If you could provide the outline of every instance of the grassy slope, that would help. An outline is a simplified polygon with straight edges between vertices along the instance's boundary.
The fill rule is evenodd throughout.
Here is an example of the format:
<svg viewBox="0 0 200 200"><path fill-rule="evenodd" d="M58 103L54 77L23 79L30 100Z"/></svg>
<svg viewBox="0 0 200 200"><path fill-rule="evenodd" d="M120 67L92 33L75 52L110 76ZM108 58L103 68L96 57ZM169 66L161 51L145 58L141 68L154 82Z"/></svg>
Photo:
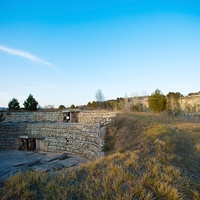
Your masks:
<svg viewBox="0 0 200 200"><path fill-rule="evenodd" d="M106 157L98 159L92 162L80 166L75 169L66 170L58 175L52 176L45 174L36 174L31 172L24 176L19 174L7 181L0 191L0 199L121 199L173 199L200 199L200 138L200 124L171 121L163 119L159 116L155 116L144 114L124 114L116 117L114 123L108 127L106 138L106 144L104 149L107 150Z"/></svg>

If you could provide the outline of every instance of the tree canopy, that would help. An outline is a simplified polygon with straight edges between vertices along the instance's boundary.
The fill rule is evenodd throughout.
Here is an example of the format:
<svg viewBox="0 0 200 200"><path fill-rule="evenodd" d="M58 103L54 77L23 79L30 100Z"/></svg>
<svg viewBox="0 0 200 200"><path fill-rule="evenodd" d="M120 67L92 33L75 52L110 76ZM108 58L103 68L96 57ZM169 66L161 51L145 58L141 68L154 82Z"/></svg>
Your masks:
<svg viewBox="0 0 200 200"><path fill-rule="evenodd" d="M178 92L174 93L176 92L169 92L166 96L166 107L167 111L172 113L174 117L179 113L181 109L180 102L180 98L184 96Z"/></svg>
<svg viewBox="0 0 200 200"><path fill-rule="evenodd" d="M70 109L75 109L76 108L74 104L73 103L70 107Z"/></svg>
<svg viewBox="0 0 200 200"><path fill-rule="evenodd" d="M24 103L25 104L23 104L26 110L31 111L36 111L38 108L38 103L33 96L33 95L30 94L27 99Z"/></svg>
<svg viewBox="0 0 200 200"><path fill-rule="evenodd" d="M15 98L14 98L9 102L8 106L10 110L11 109L18 110L20 108L18 100Z"/></svg>
<svg viewBox="0 0 200 200"><path fill-rule="evenodd" d="M166 100L165 95L163 95L159 89L156 89L154 93L152 93L151 97L150 95L148 99L149 109L151 110L155 113L160 113L166 109Z"/></svg>
<svg viewBox="0 0 200 200"><path fill-rule="evenodd" d="M64 105L60 105L59 108L59 110L61 110L65 109L65 106Z"/></svg>

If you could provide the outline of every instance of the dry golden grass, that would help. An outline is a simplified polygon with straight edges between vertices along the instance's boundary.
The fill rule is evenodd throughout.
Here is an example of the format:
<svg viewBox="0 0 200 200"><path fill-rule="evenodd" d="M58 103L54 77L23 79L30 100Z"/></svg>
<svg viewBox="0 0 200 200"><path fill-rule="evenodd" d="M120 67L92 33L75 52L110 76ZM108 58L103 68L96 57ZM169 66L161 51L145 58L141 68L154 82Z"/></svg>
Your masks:
<svg viewBox="0 0 200 200"><path fill-rule="evenodd" d="M0 190L0 199L6 200L9 199L68 199L115 199L124 200L139 199L143 200L161 199L178 200L191 199L195 200L200 199L200 159L199 155L200 143L200 124L190 123L185 123L178 121L173 121L148 114L124 114L118 116L114 122L108 128L106 138L107 138L104 150L108 150L106 156L73 169L66 170L58 174L53 176L46 174L38 174L30 172L25 175L19 174L5 182L4 186Z"/></svg>

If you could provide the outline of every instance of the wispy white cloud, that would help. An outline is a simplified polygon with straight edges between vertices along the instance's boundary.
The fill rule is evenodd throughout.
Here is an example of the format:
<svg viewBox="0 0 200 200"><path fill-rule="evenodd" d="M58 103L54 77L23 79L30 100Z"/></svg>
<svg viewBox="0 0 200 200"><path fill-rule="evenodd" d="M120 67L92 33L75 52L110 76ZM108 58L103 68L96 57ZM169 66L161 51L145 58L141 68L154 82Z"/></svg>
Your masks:
<svg viewBox="0 0 200 200"><path fill-rule="evenodd" d="M0 51L6 52L6 53L19 56L22 57L23 57L30 60L41 64L48 65L50 67L54 67L54 65L40 58L39 58L36 56L28 52L22 51L17 49L13 49L2 45L0 45Z"/></svg>

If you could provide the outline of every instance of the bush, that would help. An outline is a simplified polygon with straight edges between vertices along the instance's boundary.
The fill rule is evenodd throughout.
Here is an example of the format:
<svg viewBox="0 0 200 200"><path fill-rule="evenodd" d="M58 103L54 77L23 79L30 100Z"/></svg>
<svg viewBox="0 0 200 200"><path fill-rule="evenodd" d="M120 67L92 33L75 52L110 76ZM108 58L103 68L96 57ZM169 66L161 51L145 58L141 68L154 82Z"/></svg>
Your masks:
<svg viewBox="0 0 200 200"><path fill-rule="evenodd" d="M61 110L65 109L65 106L64 105L60 105L59 108L59 110Z"/></svg>
<svg viewBox="0 0 200 200"><path fill-rule="evenodd" d="M160 113L166 109L166 100L165 95L162 94L160 90L156 89L154 93L150 96L149 95L148 102L150 111L151 110L155 113Z"/></svg>

